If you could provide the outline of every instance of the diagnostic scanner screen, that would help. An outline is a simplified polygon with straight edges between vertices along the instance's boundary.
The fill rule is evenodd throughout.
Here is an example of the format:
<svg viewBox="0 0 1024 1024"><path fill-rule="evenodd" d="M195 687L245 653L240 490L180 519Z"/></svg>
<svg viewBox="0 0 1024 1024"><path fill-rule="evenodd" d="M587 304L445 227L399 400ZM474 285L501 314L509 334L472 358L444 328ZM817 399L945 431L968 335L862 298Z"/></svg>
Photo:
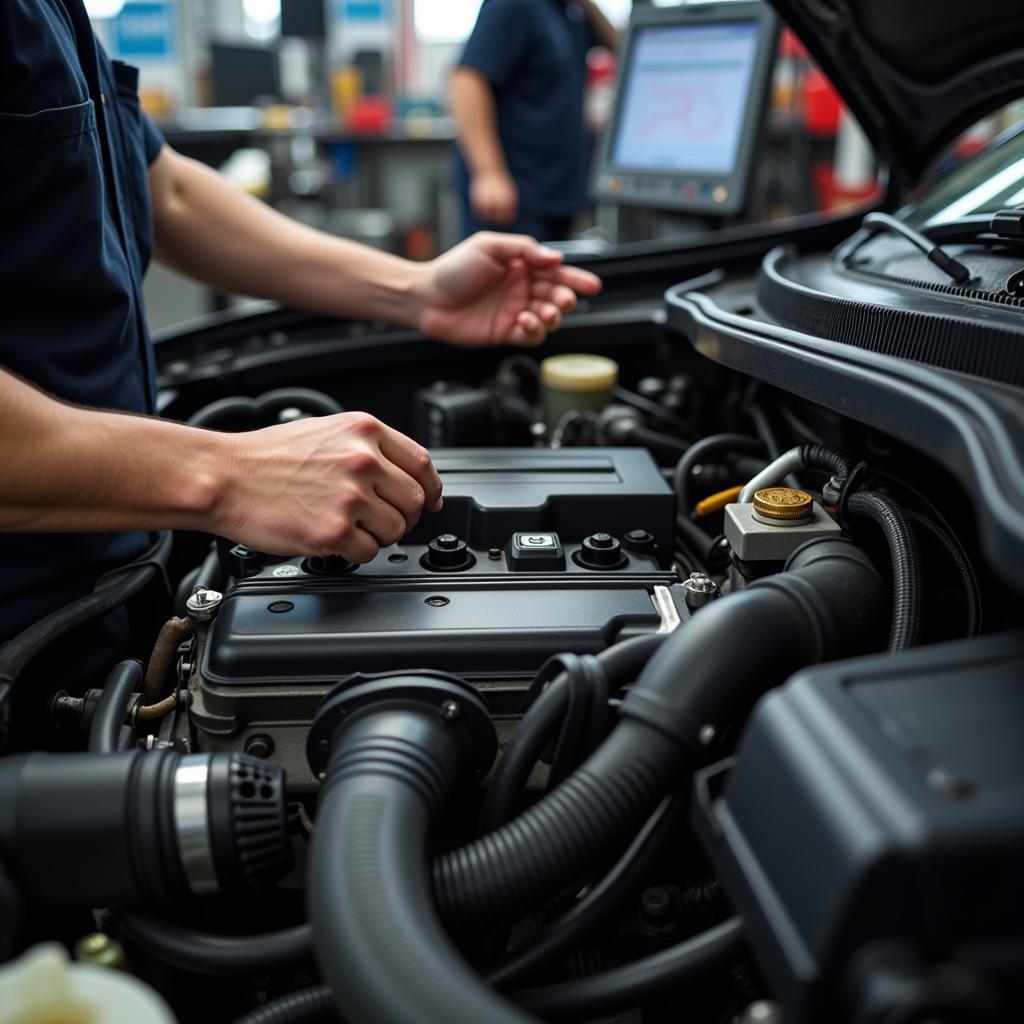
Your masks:
<svg viewBox="0 0 1024 1024"><path fill-rule="evenodd" d="M619 167L657 171L687 171L726 175L734 173L750 91L760 31L757 21L697 26L653 26L641 29L635 34L612 151L612 163Z"/></svg>

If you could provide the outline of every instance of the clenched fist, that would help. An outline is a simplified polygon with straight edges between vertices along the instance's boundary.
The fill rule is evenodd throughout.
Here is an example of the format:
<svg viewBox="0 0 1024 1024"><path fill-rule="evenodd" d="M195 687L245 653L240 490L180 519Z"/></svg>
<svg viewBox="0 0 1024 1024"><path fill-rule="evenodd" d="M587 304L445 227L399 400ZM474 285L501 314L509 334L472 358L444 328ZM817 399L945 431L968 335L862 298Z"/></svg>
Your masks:
<svg viewBox="0 0 1024 1024"><path fill-rule="evenodd" d="M304 420L231 436L234 456L216 518L216 532L269 554L329 556L338 554L354 562L368 563L382 547L395 543L416 524L423 509L440 510L442 484L426 449L366 413L354 412Z"/></svg>

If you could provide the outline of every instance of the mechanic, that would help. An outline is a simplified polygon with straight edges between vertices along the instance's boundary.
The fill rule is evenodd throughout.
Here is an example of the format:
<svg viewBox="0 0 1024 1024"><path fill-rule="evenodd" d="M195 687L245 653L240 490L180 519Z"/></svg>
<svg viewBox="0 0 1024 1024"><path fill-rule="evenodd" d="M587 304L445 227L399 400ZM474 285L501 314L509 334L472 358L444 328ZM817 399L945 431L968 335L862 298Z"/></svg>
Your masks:
<svg viewBox="0 0 1024 1024"><path fill-rule="evenodd" d="M140 556L154 540L151 530L192 529L231 538L272 554L337 554L361 563L406 533L424 509L440 508L442 485L425 449L362 411L301 421L243 434L220 434L155 418L154 358L145 323L141 282L153 247L161 261L221 291L266 297L291 306L332 315L387 320L419 329L433 337L461 345L539 344L581 294L600 290L596 276L560 264L561 256L526 237L480 234L431 262L416 264L305 228L235 189L211 170L170 150L138 106L136 69L108 59L94 38L82 0L5 0L0 9L0 401L0 433L6 443L0 477L0 642L89 590L102 573Z"/></svg>
<svg viewBox="0 0 1024 1024"><path fill-rule="evenodd" d="M463 203L464 235L486 228L514 231L549 240L568 238L573 218L585 207L588 144L584 120L586 55L596 44L615 50L618 33L592 0L484 0L476 23L451 81L451 100L458 131L455 161L455 183Z"/></svg>

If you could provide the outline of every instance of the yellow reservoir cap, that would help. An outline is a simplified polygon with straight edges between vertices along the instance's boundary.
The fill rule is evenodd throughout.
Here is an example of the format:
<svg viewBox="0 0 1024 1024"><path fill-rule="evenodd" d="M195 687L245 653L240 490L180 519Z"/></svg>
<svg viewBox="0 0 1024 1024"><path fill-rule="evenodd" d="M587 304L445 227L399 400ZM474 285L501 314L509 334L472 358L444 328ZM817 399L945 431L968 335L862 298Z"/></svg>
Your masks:
<svg viewBox="0 0 1024 1024"><path fill-rule="evenodd" d="M756 491L753 501L754 510L766 519L783 520L807 519L812 514L812 497L804 491L786 487L769 487Z"/></svg>
<svg viewBox="0 0 1024 1024"><path fill-rule="evenodd" d="M615 361L603 356L588 354L565 354L548 357L541 362L540 367L542 383L547 387L563 391L578 393L610 391L618 383L619 367Z"/></svg>

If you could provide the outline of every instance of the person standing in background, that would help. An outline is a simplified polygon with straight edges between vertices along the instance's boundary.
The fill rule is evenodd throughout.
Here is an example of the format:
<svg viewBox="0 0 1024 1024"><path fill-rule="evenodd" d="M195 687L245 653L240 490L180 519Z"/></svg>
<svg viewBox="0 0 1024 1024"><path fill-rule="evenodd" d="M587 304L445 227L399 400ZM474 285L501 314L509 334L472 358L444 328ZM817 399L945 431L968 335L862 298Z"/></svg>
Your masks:
<svg viewBox="0 0 1024 1024"><path fill-rule="evenodd" d="M511 231L547 240L566 239L573 219L586 205L587 152L583 111L587 52L597 44L614 50L618 33L592 0L484 0L475 26L451 80L452 107L457 126L456 188L462 198L464 235L484 228Z"/></svg>

